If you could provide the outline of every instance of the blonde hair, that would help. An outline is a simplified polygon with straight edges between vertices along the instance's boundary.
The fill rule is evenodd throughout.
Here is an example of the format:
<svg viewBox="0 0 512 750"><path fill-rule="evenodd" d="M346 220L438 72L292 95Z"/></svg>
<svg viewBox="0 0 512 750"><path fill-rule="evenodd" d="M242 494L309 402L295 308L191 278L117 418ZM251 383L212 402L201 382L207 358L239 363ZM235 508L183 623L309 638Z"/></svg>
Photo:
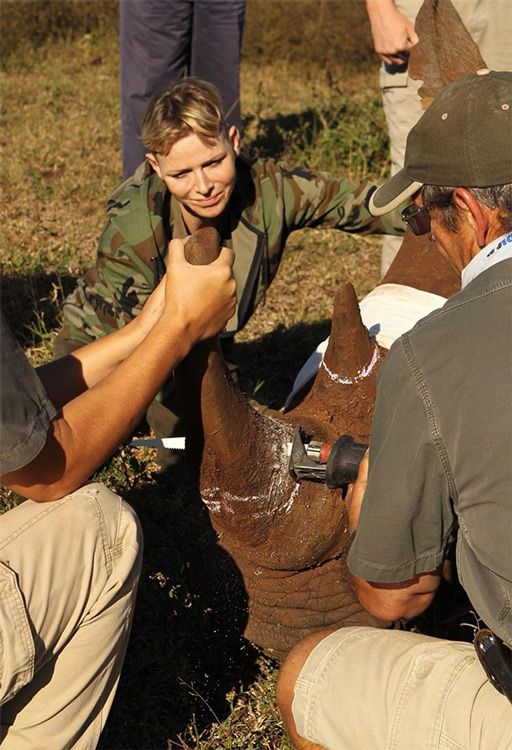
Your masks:
<svg viewBox="0 0 512 750"><path fill-rule="evenodd" d="M174 144L182 138L193 133L207 140L217 139L227 130L219 93L215 86L206 81L195 78L185 78L164 90L153 98L147 109L142 123L141 140L148 149L156 154L167 155Z"/></svg>

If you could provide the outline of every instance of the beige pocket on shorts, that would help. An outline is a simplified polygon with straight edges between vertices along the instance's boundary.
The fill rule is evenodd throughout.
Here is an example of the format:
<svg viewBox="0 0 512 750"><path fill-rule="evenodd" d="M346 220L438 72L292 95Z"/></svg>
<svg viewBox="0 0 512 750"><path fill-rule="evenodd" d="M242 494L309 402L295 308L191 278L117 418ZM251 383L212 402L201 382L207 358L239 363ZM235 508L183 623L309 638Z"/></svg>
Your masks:
<svg viewBox="0 0 512 750"><path fill-rule="evenodd" d="M0 562L0 705L13 698L20 689L32 680L34 672L35 649L24 600L19 587L16 573L4 563Z"/></svg>

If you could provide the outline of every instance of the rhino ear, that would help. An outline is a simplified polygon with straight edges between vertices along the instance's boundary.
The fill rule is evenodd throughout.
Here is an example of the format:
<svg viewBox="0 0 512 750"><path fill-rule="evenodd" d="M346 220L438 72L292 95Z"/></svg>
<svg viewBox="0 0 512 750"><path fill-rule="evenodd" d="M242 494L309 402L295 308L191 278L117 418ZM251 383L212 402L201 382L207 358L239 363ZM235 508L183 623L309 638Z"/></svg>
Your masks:
<svg viewBox="0 0 512 750"><path fill-rule="evenodd" d="M423 109L427 108L437 92L447 84L487 66L479 50L450 0L431 0L423 3L416 17L415 27L420 41L411 49L408 65L408 72L412 78L424 82L418 91Z"/></svg>
<svg viewBox="0 0 512 750"><path fill-rule="evenodd" d="M367 330L362 321L359 306L354 288L349 282L344 282L339 289L335 297L331 331L328 346L324 356L324 363L328 369L343 381L349 382L369 366L375 351L375 343L370 337Z"/></svg>

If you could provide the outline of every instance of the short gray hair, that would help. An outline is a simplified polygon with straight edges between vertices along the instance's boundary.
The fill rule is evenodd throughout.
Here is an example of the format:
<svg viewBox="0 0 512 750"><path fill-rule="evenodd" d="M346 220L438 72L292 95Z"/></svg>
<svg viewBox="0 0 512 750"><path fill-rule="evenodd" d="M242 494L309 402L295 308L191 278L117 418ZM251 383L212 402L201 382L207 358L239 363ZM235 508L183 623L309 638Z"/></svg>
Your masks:
<svg viewBox="0 0 512 750"><path fill-rule="evenodd" d="M512 183L482 188L471 187L466 188L478 202L492 209L499 209L499 219L504 231L512 231ZM424 185L421 189L421 196L425 207L429 209L438 209L441 214L441 220L449 230L456 231L458 227L458 213L453 201L454 187L445 187L430 185Z"/></svg>

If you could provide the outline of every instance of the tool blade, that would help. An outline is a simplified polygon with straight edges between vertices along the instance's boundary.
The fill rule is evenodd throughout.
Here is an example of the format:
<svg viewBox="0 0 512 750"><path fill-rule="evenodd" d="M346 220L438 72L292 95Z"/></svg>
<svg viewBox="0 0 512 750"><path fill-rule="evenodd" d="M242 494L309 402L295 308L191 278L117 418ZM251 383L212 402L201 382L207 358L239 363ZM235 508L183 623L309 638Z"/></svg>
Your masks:
<svg viewBox="0 0 512 750"><path fill-rule="evenodd" d="M172 450L185 450L185 437L169 437L167 438L149 438L135 439L129 443L130 446L137 447L164 448Z"/></svg>
<svg viewBox="0 0 512 750"><path fill-rule="evenodd" d="M172 450L185 450L185 437L170 437L168 438L141 438L132 440L129 444L130 446L135 447L164 448ZM287 443L286 445L288 456L291 456L292 443Z"/></svg>

